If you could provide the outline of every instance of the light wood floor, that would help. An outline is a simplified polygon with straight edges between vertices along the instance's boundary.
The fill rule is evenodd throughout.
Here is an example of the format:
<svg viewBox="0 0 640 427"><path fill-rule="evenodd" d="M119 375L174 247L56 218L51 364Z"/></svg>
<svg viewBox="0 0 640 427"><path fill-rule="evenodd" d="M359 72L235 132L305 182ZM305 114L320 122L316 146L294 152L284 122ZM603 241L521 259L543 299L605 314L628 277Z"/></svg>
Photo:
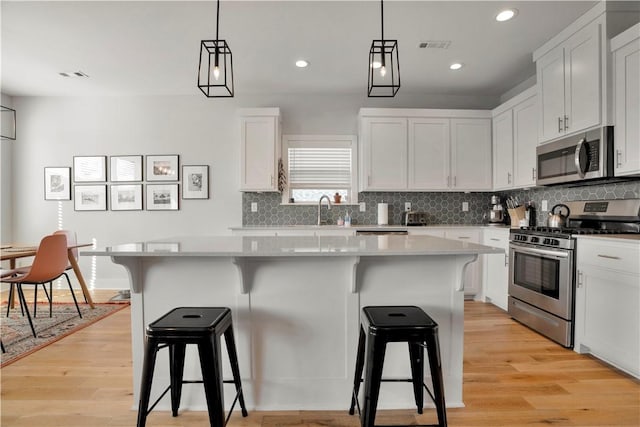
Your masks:
<svg viewBox="0 0 640 427"><path fill-rule="evenodd" d="M464 408L448 409L449 426L640 426L640 382L613 369L595 359L563 349L513 321L503 312L491 305L469 301L465 307ZM1 425L5 427L20 426L73 426L94 427L135 425L136 414L132 409L132 377L129 320L130 312L127 308L1 370ZM358 418L345 414L349 402L345 402L345 410L325 412L253 412L245 419L234 412L229 427L294 427L298 426L359 427ZM154 412L149 417L148 426L208 426L205 412L186 412L174 419L166 412ZM410 411L383 412L376 421L381 424L400 424L429 423L436 421L432 410L427 410L423 416L417 416ZM108 300L114 293L97 293L94 298L98 302Z"/></svg>

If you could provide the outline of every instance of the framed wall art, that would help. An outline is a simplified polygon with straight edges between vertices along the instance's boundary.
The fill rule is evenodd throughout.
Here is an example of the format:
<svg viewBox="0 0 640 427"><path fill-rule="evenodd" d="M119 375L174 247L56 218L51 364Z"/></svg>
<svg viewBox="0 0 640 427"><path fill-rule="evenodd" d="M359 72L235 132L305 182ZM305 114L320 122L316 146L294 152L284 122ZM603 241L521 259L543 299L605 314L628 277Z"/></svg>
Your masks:
<svg viewBox="0 0 640 427"><path fill-rule="evenodd" d="M74 156L73 161L74 182L106 182L106 156Z"/></svg>
<svg viewBox="0 0 640 427"><path fill-rule="evenodd" d="M110 181L115 182L137 182L142 181L142 155L132 155L130 156L110 156Z"/></svg>
<svg viewBox="0 0 640 427"><path fill-rule="evenodd" d="M110 185L110 209L114 211L141 210L143 205L142 200L142 184L132 184L128 185Z"/></svg>
<svg viewBox="0 0 640 427"><path fill-rule="evenodd" d="M150 155L146 157L146 181L179 181L179 176L178 170L179 164L179 155Z"/></svg>
<svg viewBox="0 0 640 427"><path fill-rule="evenodd" d="M103 211L107 209L106 190L107 185L74 185L74 209L77 211Z"/></svg>
<svg viewBox="0 0 640 427"><path fill-rule="evenodd" d="M44 196L45 200L71 200L71 183L70 181L71 167L44 167Z"/></svg>
<svg viewBox="0 0 640 427"><path fill-rule="evenodd" d="M209 167L206 165L184 165L182 173L183 185L182 199L209 199Z"/></svg>
<svg viewBox="0 0 640 427"><path fill-rule="evenodd" d="M178 184L146 184L146 210L178 210Z"/></svg>

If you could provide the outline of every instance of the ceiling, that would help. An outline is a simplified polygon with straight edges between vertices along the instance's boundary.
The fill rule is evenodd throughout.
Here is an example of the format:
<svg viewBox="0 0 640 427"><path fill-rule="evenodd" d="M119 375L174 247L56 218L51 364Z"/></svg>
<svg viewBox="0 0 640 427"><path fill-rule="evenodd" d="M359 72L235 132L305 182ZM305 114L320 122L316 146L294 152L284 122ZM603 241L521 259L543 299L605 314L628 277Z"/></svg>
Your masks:
<svg viewBox="0 0 640 427"><path fill-rule="evenodd" d="M200 40L215 38L215 1L15 1L1 0L1 91L8 96L199 95L196 83ZM402 82L401 92L416 94L441 94L483 96L499 96L536 73L531 53L594 5L595 1L388 1L384 2L385 18L385 38L398 39ZM380 3L376 1L254 1L228 0L220 3L220 39L226 39L233 53L236 94L362 94L366 93L368 52L372 39L380 39ZM515 7L519 14L510 21L499 23L493 18L504 7ZM452 41L448 49L418 49L419 42L433 40ZM64 78L59 72L84 71L90 78ZM304 57L311 63L307 69L295 68L294 61ZM454 72L448 69L451 62L463 62L463 69Z"/></svg>

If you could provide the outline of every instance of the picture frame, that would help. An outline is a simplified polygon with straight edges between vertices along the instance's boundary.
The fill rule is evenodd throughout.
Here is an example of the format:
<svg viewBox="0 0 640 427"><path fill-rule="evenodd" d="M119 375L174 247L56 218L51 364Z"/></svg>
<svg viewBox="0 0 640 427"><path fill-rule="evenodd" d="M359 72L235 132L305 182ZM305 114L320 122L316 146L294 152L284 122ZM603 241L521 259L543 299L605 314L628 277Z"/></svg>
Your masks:
<svg viewBox="0 0 640 427"><path fill-rule="evenodd" d="M182 178L183 180L182 199L209 199L209 165L184 165L182 168Z"/></svg>
<svg viewBox="0 0 640 427"><path fill-rule="evenodd" d="M179 210L179 203L178 192L179 184L146 184L146 210Z"/></svg>
<svg viewBox="0 0 640 427"><path fill-rule="evenodd" d="M73 156L73 164L74 182L106 182L106 156Z"/></svg>
<svg viewBox="0 0 640 427"><path fill-rule="evenodd" d="M107 211L107 185L74 185L74 211Z"/></svg>
<svg viewBox="0 0 640 427"><path fill-rule="evenodd" d="M126 155L124 156L110 156L110 182L142 182L143 166L143 155Z"/></svg>
<svg viewBox="0 0 640 427"><path fill-rule="evenodd" d="M71 182L70 178L71 174L71 167L44 167L44 200L71 200Z"/></svg>
<svg viewBox="0 0 640 427"><path fill-rule="evenodd" d="M119 184L110 186L110 209L113 211L131 211L142 210L143 205L142 198L142 184Z"/></svg>
<svg viewBox="0 0 640 427"><path fill-rule="evenodd" d="M148 155L146 158L146 181L179 181L179 155Z"/></svg>

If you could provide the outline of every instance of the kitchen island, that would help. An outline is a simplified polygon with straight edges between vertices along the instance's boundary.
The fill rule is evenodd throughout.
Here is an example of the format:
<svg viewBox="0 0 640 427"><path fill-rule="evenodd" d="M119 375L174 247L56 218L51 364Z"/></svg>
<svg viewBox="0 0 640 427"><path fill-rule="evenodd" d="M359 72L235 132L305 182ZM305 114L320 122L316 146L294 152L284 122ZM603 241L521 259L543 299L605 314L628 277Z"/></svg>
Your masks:
<svg viewBox="0 0 640 427"><path fill-rule="evenodd" d="M134 404L137 404L143 355L145 326L173 308L181 306L226 306L232 309L243 387L248 408L258 410L347 409L350 401L361 308L368 305L418 305L438 321L447 407L462 407L463 311L464 296L462 280L465 267L477 259L479 254L502 253L502 249L428 236L327 236L302 237L198 236L126 244L83 252L82 255L107 256L128 270L131 288L132 338L134 378ZM405 383L384 383L379 408L411 408L413 403L412 387ZM407 345L389 344L384 371L384 377L410 377ZM181 409L206 410L202 386L188 384L184 387ZM168 383L168 356L161 351L156 367L152 397L158 395ZM199 365L196 350L188 347L184 379L200 379ZM228 362L223 351L225 379L231 377ZM170 406L166 395L159 408L167 410ZM225 404L229 407L231 392L229 388ZM426 383L431 383L426 369Z"/></svg>

